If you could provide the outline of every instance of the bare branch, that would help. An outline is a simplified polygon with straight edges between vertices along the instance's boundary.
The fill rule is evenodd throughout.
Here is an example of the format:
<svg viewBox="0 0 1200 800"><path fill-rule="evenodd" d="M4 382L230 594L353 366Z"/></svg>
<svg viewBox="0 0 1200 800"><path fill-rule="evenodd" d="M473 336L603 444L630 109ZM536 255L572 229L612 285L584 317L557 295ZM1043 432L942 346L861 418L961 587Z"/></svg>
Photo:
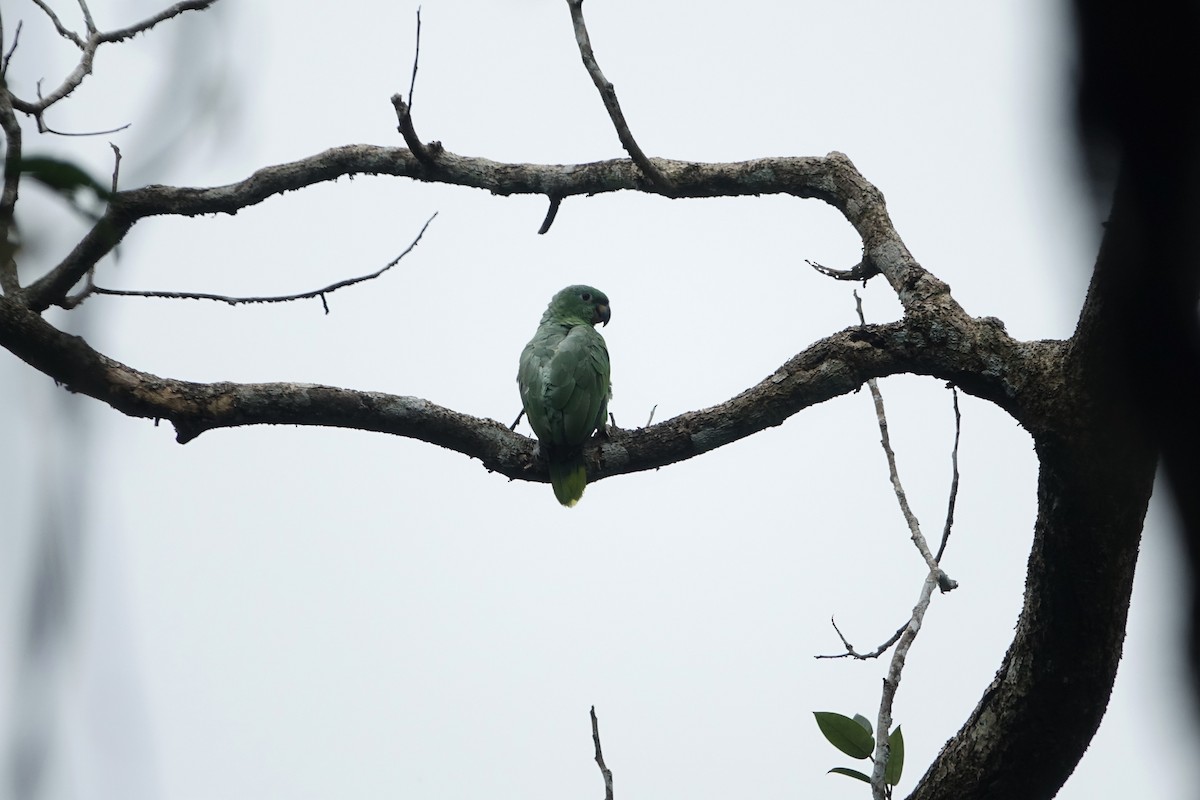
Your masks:
<svg viewBox="0 0 1200 800"><path fill-rule="evenodd" d="M875 800L884 800L888 795L884 778L887 763L890 753L889 737L892 724L891 712L908 652L920 629L925 614L930 604L934 587L939 584L936 570L932 570L926 577L909 623L904 627L890 661L887 675L884 679L880 706L876 726L876 745L871 780L872 789Z"/></svg>
<svg viewBox="0 0 1200 800"><path fill-rule="evenodd" d="M415 130L412 119L410 107L398 93L392 95L391 100L397 114L398 124L397 129L404 139L406 144L417 160L424 164L432 164L442 151L441 144L433 141L428 147L423 143Z"/></svg>
<svg viewBox="0 0 1200 800"><path fill-rule="evenodd" d="M836 280L849 281L866 281L870 278L881 272L865 259L848 270L840 270L824 266L811 260L805 259L806 263L819 273Z"/></svg>
<svg viewBox="0 0 1200 800"><path fill-rule="evenodd" d="M79 6L85 22L86 29L90 37L95 35L98 31L88 6L85 0L76 0Z"/></svg>
<svg viewBox="0 0 1200 800"><path fill-rule="evenodd" d="M614 87L603 74L594 55L582 10L582 0L567 0L569 6L577 43L583 63L600 94L623 147L647 179L662 193L671 195L672 185L670 179L661 172L648 158L637 143L632 134L619 104Z"/></svg>
<svg viewBox="0 0 1200 800"><path fill-rule="evenodd" d="M113 151L114 155L114 163L112 175L110 193L115 194L118 190L120 164L122 159L122 154L118 146L110 142L110 147Z"/></svg>
<svg viewBox="0 0 1200 800"><path fill-rule="evenodd" d="M961 429L961 416L958 401L957 389L951 384L952 399L955 422L955 431L954 442L951 456L952 476L947 512L940 546L934 559L940 563L949 539L953 525L959 481L958 455Z"/></svg>
<svg viewBox="0 0 1200 800"><path fill-rule="evenodd" d="M367 275L341 280L318 289L295 294L272 296L229 296L205 293L135 290L116 290L95 286L91 286L91 293L99 295L172 299L209 300L223 302L232 305L287 302L299 300L317 298L321 299L326 315L329 311L326 296L340 289L378 278L397 264L413 250L420 241L431 222L437 215L436 211L424 224L415 238L400 254L379 269Z"/></svg>
<svg viewBox="0 0 1200 800"><path fill-rule="evenodd" d="M11 96L0 82L0 128L4 133L6 144L3 171L3 188L0 192L0 275L0 287L6 295L16 294L20 289L15 254L12 247L14 216L21 173L22 145L22 132L11 102Z"/></svg>
<svg viewBox="0 0 1200 800"><path fill-rule="evenodd" d="M398 119L398 129L406 144L420 162L431 165L442 151L441 142L432 142L428 146L423 143L417 133L412 118L412 107L419 61L421 24L420 11L419 6L416 13L416 37L414 58L410 81L410 89L407 103L400 94L394 94L391 98Z"/></svg>
<svg viewBox="0 0 1200 800"><path fill-rule="evenodd" d="M605 787L605 800L613 800L613 779L611 770L607 768L603 757L598 727L598 720L596 715L594 705L590 710L590 715L595 754L595 760L601 772Z"/></svg>
<svg viewBox="0 0 1200 800"><path fill-rule="evenodd" d="M570 165L508 164L441 151L433 171L406 148L351 145L332 149L299 161L263 168L239 183L209 188L150 186L114 194L104 215L61 263L27 290L29 306L38 312L57 302L144 217L164 214L190 216L234 212L279 194L352 174L385 174L427 181L480 188L499 195L530 194L564 197L635 189L645 184L637 167L625 159ZM882 196L842 153L831 153L824 157L765 158L740 162L711 164L655 159L661 171L671 179L673 197L750 196L764 194L782 194L823 200L838 209L859 232L869 259L880 268L907 310L936 310L956 317L965 315L950 295L948 287L917 264L892 226Z"/></svg>
<svg viewBox="0 0 1200 800"><path fill-rule="evenodd" d="M876 380L872 377L867 382L874 404L881 437L881 444L887 460L890 480L913 541L929 569L917 603L908 622L897 634L896 645L883 686L876 728L876 744L871 781L874 800L884 800L891 796L885 781L885 772L890 750L891 712L908 651L920 629L925 614L931 601L933 589L936 585L944 593L957 587L957 583L946 575L930 552L917 520L909 505L898 474L894 452L891 447L884 405ZM861 298L855 290L856 311L861 325L866 325ZM842 638L848 650L852 649Z"/></svg>
<svg viewBox="0 0 1200 800"><path fill-rule="evenodd" d="M846 650L845 654L821 655L814 656L815 659L839 659L848 657L857 660L866 660L875 659L892 647L899 639L908 626L908 621L903 625L887 640L877 648L869 653L864 654L857 652L842 633L831 616L831 624Z"/></svg>
<svg viewBox="0 0 1200 800"><path fill-rule="evenodd" d="M127 123L123 125L113 128L95 131L73 132L60 131L52 128L44 121L43 117L39 115L37 118L39 125L39 132L46 133L66 137L88 137L93 136L108 135L122 131L131 127L132 123Z"/></svg>
<svg viewBox="0 0 1200 800"><path fill-rule="evenodd" d="M148 31L159 24L189 11L200 11L205 10L212 6L218 0L185 0L176 3L168 8L146 19L127 27L98 34L98 42L103 43L119 42Z"/></svg>
<svg viewBox="0 0 1200 800"><path fill-rule="evenodd" d="M39 88L37 102L25 101L13 95L12 104L16 110L34 116L40 132L51 132L44 122L44 113L48 108L72 93L92 71L96 52L101 44L123 41L135 35L149 30L159 23L190 10L205 10L218 0L187 0L176 4L154 16L128 27L107 32L98 31L84 0L79 2L89 33L86 40L66 28L43 0L33 0L48 16L60 34L71 41L82 51L78 64L51 93L43 96Z"/></svg>
<svg viewBox="0 0 1200 800"><path fill-rule="evenodd" d="M548 232L556 217L563 199L559 196L550 196L549 201L550 201L546 215L537 233L542 235Z"/></svg>
<svg viewBox="0 0 1200 800"><path fill-rule="evenodd" d="M18 45L20 36L23 26L23 20L18 20L12 44L0 62L0 78L6 77L10 61L13 56ZM0 21L0 47L3 43L3 25Z"/></svg>
<svg viewBox="0 0 1200 800"><path fill-rule="evenodd" d="M898 474L894 452L891 447L885 411L881 393L876 380L870 378L867 382L873 400L881 436L881 445L884 451L888 466L890 479L903 516L909 529L911 538L931 572L944 574L929 549L928 544L920 529L919 523L909 504ZM943 593L957 587L957 583L947 577L938 577L938 584L943 587ZM865 325L861 299L856 290L853 294L856 301L856 310L861 324Z"/></svg>
<svg viewBox="0 0 1200 800"><path fill-rule="evenodd" d="M408 97L408 106L410 113L413 106L415 94L415 82L419 65L420 43L421 25L420 6L417 7L416 14L416 22L415 39L414 58L410 80L410 89Z"/></svg>
<svg viewBox="0 0 1200 800"><path fill-rule="evenodd" d="M82 50L85 46L84 41L78 34L65 27L53 10L44 0L32 0L33 3L38 6L49 19L60 36L70 41Z"/></svg>
<svg viewBox="0 0 1200 800"><path fill-rule="evenodd" d="M515 479L546 482L548 475L535 456L536 441L512 432L503 424L462 414L418 398L295 383L194 383L141 372L95 351L84 340L59 331L14 298L0 296L0 345L73 391L99 399L126 415L170 420L181 443L212 429L265 424L316 425L387 433L430 442L480 460L487 469ZM779 424L802 409L857 390L868 378L903 372L926 374L983 390L983 396L1001 405L1013 396L1010 378L1034 373L1029 365L1057 351L1055 343L1015 342L989 326L962 334L976 344L967 353L930 346L930 332L915 321L848 329L811 345L762 381L723 403L640 429L614 429L584 445L590 483L616 475L654 469L691 458ZM990 373L995 385L960 380L967 371L984 372L1001 362L1012 367ZM1026 418L1021 407L1008 406L1028 428L1039 429L1046 420Z"/></svg>

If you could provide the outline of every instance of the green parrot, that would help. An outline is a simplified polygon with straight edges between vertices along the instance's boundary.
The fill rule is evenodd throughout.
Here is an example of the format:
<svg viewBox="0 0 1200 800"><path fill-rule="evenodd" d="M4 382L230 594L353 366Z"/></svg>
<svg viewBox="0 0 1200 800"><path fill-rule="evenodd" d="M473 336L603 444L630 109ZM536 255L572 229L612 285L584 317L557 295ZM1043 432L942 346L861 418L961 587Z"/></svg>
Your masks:
<svg viewBox="0 0 1200 800"><path fill-rule="evenodd" d="M589 286L575 285L559 291L552 299L533 337L521 353L517 378L525 414L539 441L539 445L548 462L549 474L556 498L566 507L574 506L582 496L587 478L582 446L596 430L603 430L607 417L607 406L611 395L609 355L603 338L594 326L598 323L607 324L610 318L609 300L603 293Z"/></svg>

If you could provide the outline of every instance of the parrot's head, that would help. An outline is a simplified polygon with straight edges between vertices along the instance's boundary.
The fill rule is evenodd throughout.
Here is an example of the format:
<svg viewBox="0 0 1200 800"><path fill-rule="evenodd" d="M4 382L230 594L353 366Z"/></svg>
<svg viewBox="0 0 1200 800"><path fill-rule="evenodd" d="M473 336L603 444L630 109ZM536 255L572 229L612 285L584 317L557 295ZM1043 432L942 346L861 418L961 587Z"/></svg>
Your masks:
<svg viewBox="0 0 1200 800"><path fill-rule="evenodd" d="M573 285L563 289L554 296L546 312L545 318L563 321L573 321L580 320L584 323L594 325L598 324L607 325L610 319L611 313L607 296L595 288L584 285Z"/></svg>

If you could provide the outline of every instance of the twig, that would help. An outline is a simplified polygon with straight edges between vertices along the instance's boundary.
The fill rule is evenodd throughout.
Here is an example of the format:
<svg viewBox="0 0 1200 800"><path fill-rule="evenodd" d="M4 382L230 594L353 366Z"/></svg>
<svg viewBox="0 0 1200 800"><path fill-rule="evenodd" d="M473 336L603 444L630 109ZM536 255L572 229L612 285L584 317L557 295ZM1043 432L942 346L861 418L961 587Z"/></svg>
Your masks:
<svg viewBox="0 0 1200 800"><path fill-rule="evenodd" d="M583 63L600 94L623 147L642 172L659 191L670 195L672 187L670 182L645 154L635 140L621 109L613 86L603 74L594 55L582 10L583 0L567 0L570 10L577 43Z"/></svg>
<svg viewBox="0 0 1200 800"><path fill-rule="evenodd" d="M205 10L218 0L184 0L155 15L128 27L107 32L101 32L97 29L85 2L79 2L88 31L86 40L65 27L44 0L32 1L46 14L60 35L72 42L81 50L80 60L76 66L49 95L42 96L39 83L37 102L31 102L12 96L12 105L18 111L33 116L38 125L39 132L50 132L45 124L43 115L48 108L72 93L92 71L96 52L101 44L118 42L149 30L161 22L190 10Z"/></svg>
<svg viewBox="0 0 1200 800"><path fill-rule="evenodd" d="M3 187L0 191L0 247L3 251L0 255L0 286L6 294L12 294L20 289L14 250L10 245L13 229L15 208L18 196L18 190L21 174L22 142L22 131L11 103L11 95L6 88L0 86L0 128L4 133L6 147L3 168Z"/></svg>
<svg viewBox="0 0 1200 800"><path fill-rule="evenodd" d="M592 737L594 742L595 752L595 759L601 772L605 786L605 800L613 800L613 779L611 770L606 767L602 753L598 725L598 720L596 715L594 706L592 706L590 712L592 731Z"/></svg>
<svg viewBox="0 0 1200 800"><path fill-rule="evenodd" d="M414 103L415 91L415 82L417 75L419 60L420 44L421 22L421 8L419 5L416 11L416 22L415 41L414 58L410 81L410 89L408 97L408 105L410 113Z"/></svg>
<svg viewBox="0 0 1200 800"><path fill-rule="evenodd" d="M848 270L840 270L828 267L808 259L804 261L816 271L835 280L850 281L861 281L865 282L870 278L880 273L879 269L871 263L865 258Z"/></svg>
<svg viewBox="0 0 1200 800"><path fill-rule="evenodd" d="M176 3L168 8L136 24L97 35L99 43L106 43L119 42L148 31L160 23L189 11L200 11L205 10L214 4L218 0L186 0Z"/></svg>
<svg viewBox="0 0 1200 800"><path fill-rule="evenodd" d="M84 49L85 45L83 39L76 33L65 26L50 7L42 0L32 0L33 3L40 8L49 19L59 35L75 44L78 48Z"/></svg>
<svg viewBox="0 0 1200 800"><path fill-rule="evenodd" d="M866 660L875 659L892 647L899 639L908 626L907 622L898 629L891 637L872 652L863 654L857 652L842 633L836 624L835 620L831 616L831 624L846 649L846 653L827 655L816 655L814 659L829 659L852 658L858 660Z"/></svg>
<svg viewBox="0 0 1200 800"><path fill-rule="evenodd" d="M645 426L647 428L651 426L656 412L657 404L655 404L652 408L649 414L648 420Z"/></svg>
<svg viewBox="0 0 1200 800"><path fill-rule="evenodd" d="M122 158L122 154L118 146L110 142L110 146L114 153L114 164L111 183L111 191L114 195L118 190L119 169Z"/></svg>
<svg viewBox="0 0 1200 800"><path fill-rule="evenodd" d="M955 430L954 443L951 457L952 469L952 479L949 495L947 513L940 546L934 559L940 563L942 556L947 545L953 524L959 480L958 455L961 427L961 417L956 388L950 383L955 421Z"/></svg>
<svg viewBox="0 0 1200 800"><path fill-rule="evenodd" d="M96 34L98 31L93 18L86 2L86 0L77 0L78 5L80 6L81 12L84 18L86 28L90 36Z"/></svg>
<svg viewBox="0 0 1200 800"><path fill-rule="evenodd" d="M16 28L14 32L14 38L11 46L0 62L0 77L6 76L11 59L14 54L19 42L19 38L22 30L23 24L23 20L18 20ZM3 42L3 27L0 23L0 46Z"/></svg>
<svg viewBox="0 0 1200 800"><path fill-rule="evenodd" d="M524 408L522 409L512 424L509 428L510 431L515 431L515 429L525 414Z"/></svg>
<svg viewBox="0 0 1200 800"><path fill-rule="evenodd" d="M542 235L548 232L556 217L563 198L559 195L549 195L550 204L545 217L537 233Z"/></svg>
<svg viewBox="0 0 1200 800"><path fill-rule="evenodd" d="M937 561L929 550L928 544L920 529L919 523L909 504L898 474L894 452L891 446L883 400L876 380L872 378L867 381L874 404L881 437L881 445L885 453L889 471L889 476L903 516L909 529L911 538L932 573L941 573ZM939 585L943 586L943 593L957 587L957 583L947 577L938 579ZM856 291L852 294L856 301L856 309L861 324L866 325L862 309L861 298Z"/></svg>
<svg viewBox="0 0 1200 800"><path fill-rule="evenodd" d="M412 118L412 105L419 60L420 38L421 27L420 8L417 8L416 41L414 59L410 82L410 90L407 103L398 92L390 98L397 114L398 124L397 128L409 149L420 162L431 165L441 150L440 142L434 142L427 146L423 143L415 130Z"/></svg>
<svg viewBox="0 0 1200 800"><path fill-rule="evenodd" d="M429 225L437 215L436 211L425 223L416 237L398 256L373 273L336 282L321 288L291 295L271 296L230 296L206 293L135 290L119 290L109 289L92 285L90 293L98 295L170 299L209 300L223 302L231 305L288 302L297 300L317 298L321 300L325 313L329 313L326 295L343 288L377 278L393 267L413 250L420 241Z"/></svg>
<svg viewBox="0 0 1200 800"><path fill-rule="evenodd" d="M118 127L104 130L79 132L72 132L60 131L52 128L45 122L42 115L37 115L37 119L39 127L39 132L51 134L66 137L86 137L93 136L108 135L122 131L131 127L132 123L127 123Z"/></svg>

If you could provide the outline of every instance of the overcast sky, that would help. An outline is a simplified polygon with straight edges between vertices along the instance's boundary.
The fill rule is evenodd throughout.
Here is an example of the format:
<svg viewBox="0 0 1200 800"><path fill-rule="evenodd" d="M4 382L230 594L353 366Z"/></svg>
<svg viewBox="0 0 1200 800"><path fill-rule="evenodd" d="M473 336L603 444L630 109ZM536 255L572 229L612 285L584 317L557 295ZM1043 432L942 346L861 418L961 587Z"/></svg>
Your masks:
<svg viewBox="0 0 1200 800"><path fill-rule="evenodd" d="M859 649L873 648L906 620L926 574L894 501L867 392L832 400L764 433L685 463L593 484L575 510L559 508L548 485L508 481L455 452L375 433L280 427L213 431L181 448L169 425L129 419L0 354L1 427L7 573L0 709L12 735L43 723L53 750L47 798L576 798L602 796L587 716L594 703L618 798L865 798L866 787L825 770L852 763L820 738L811 711L876 714L885 663L813 660L840 648L830 617ZM104 287L256 294L295 293L375 270L406 248L430 214L439 213L420 245L386 277L330 295L328 317L317 301L256 307L96 297L77 312L47 315L113 357L150 373L192 380L302 381L415 396L508 423L517 416L516 359L555 290L582 281L609 294L615 421L628 428L718 403L754 384L811 342L854 323L852 287L817 276L803 260L850 267L861 246L849 224L821 202L779 197L675 201L626 193L566 200L549 235L536 236L546 201L363 176L289 194L230 217L143 220L96 276ZM595 51L643 148L652 155L707 161L844 152L884 193L900 235L972 315L997 315L1017 338L1064 338L1077 317L1100 230L1079 193L1066 113L1069 50L1056 4L929 2L592 2L585 5ZM100 53L93 77L49 118L60 131L133 126L114 136L63 140L26 131L26 152L70 156L105 176L111 169L110 139L123 149L122 182L210 186L348 142L401 145L389 96L409 86L416 4L377 1L225 3ZM513 162L581 163L623 154L580 60L563 0L424 0L415 127L453 152ZM964 395L958 520L943 565L961 589L935 599L909 658L893 717L905 727L907 791L978 701L1007 648L1020 606L1035 509L1036 462L1029 437L998 408ZM1106 721L1060 798L1187 797L1198 779L1180 667L1177 556L1161 507L1148 523L1122 667ZM939 381L903 376L882 381L902 478L928 536L937 537L944 514L953 428L950 394ZM47 506L64 519L74 612L53 670L22 673L17 632ZM9 80L25 97L60 80L75 56L30 2L3 0L5 32L26 21ZM32 258L54 263L83 230L51 215L57 207L34 189L23 190ZM161 7L151 0L91 3L101 28L124 25ZM895 320L900 308L884 281L862 291L869 321ZM65 0L54 5L71 26L78 10Z"/></svg>

